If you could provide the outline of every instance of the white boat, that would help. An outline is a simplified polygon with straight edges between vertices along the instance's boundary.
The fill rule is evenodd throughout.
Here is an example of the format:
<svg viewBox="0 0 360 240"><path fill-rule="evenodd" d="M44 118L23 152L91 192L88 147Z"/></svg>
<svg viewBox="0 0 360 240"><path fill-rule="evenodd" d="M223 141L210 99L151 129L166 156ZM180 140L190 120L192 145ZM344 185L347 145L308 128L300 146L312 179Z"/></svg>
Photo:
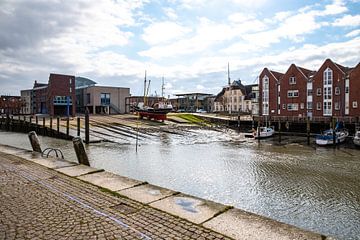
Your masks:
<svg viewBox="0 0 360 240"><path fill-rule="evenodd" d="M256 131L255 129L253 132L253 135L255 139L260 138L265 138L273 136L274 132L275 132L273 127L258 127Z"/></svg>
<svg viewBox="0 0 360 240"><path fill-rule="evenodd" d="M353 141L356 146L360 146L360 130L357 130L355 133L355 135Z"/></svg>
<svg viewBox="0 0 360 240"><path fill-rule="evenodd" d="M345 129L338 129L334 131L333 129L328 129L330 130L326 130L320 135L316 136L316 144L323 146L329 145L333 145L334 143L334 135L333 135L335 132L335 143L338 144L344 142L349 134L347 130Z"/></svg>

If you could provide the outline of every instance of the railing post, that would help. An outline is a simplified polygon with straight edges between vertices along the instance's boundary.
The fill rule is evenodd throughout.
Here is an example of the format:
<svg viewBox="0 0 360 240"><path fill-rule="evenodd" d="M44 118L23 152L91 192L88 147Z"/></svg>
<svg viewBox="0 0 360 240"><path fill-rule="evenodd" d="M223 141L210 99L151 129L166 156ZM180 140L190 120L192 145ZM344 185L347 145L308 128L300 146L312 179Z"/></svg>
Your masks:
<svg viewBox="0 0 360 240"><path fill-rule="evenodd" d="M53 134L52 130L53 130L52 126L53 124L53 120L51 116L50 119L50 127L49 125L50 129L50 133L51 137Z"/></svg>
<svg viewBox="0 0 360 240"><path fill-rule="evenodd" d="M42 153L41 146L40 148L40 143L37 135L35 131L31 131L31 133L30 131L28 135L33 151L36 152Z"/></svg>
<svg viewBox="0 0 360 240"><path fill-rule="evenodd" d="M310 117L307 117L307 145L310 145Z"/></svg>
<svg viewBox="0 0 360 240"><path fill-rule="evenodd" d="M59 137L60 133L60 119L61 118L57 117L57 137Z"/></svg>
<svg viewBox="0 0 360 240"><path fill-rule="evenodd" d="M43 122L42 126L43 128L42 133L45 137L46 130L45 123L45 117L43 117Z"/></svg>
<svg viewBox="0 0 360 240"><path fill-rule="evenodd" d="M80 137L77 137L73 138L73 144L76 154L77 158L79 163L82 164L89 166L90 166L87 154L86 153L84 145L81 138Z"/></svg>

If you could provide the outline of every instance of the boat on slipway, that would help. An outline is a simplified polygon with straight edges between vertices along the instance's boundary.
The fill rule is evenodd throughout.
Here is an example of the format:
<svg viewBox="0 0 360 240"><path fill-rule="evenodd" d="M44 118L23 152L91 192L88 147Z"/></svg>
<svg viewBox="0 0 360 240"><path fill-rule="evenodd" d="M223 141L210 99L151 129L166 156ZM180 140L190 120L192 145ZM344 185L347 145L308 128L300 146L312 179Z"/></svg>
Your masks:
<svg viewBox="0 0 360 240"><path fill-rule="evenodd" d="M255 129L253 132L253 135L255 139L262 138L272 137L273 136L275 132L274 127L258 127L256 131Z"/></svg>
<svg viewBox="0 0 360 240"><path fill-rule="evenodd" d="M345 141L349 134L348 130L344 128L342 123L337 123L335 129L330 129L326 130L321 134L316 136L316 144L321 145L319 146L333 145L335 139L335 144L343 143Z"/></svg>
<svg viewBox="0 0 360 240"><path fill-rule="evenodd" d="M150 85L151 80L150 79L147 86L146 74L146 70L145 72L144 87L144 102L139 102L134 108L135 111L138 115L140 119L146 118L150 120L153 119L155 120L159 120L163 121L167 119L167 114L173 110L173 108L171 104L165 102L165 98L163 96L163 92L161 98L158 98L158 101L149 106L147 99L149 91ZM162 87L162 92L164 88L164 82L163 80Z"/></svg>

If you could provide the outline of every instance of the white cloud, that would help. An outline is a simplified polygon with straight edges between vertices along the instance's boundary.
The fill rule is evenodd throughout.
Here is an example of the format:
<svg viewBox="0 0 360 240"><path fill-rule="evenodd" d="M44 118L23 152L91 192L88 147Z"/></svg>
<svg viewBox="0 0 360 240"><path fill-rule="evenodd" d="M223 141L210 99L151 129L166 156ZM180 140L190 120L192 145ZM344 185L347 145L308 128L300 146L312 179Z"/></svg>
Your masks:
<svg viewBox="0 0 360 240"><path fill-rule="evenodd" d="M191 29L180 25L179 24L174 22L167 21L165 22L156 22L151 24L147 27L144 30L144 34L142 35L142 39L151 45L156 45L168 42L171 40L175 40L183 36L191 31Z"/></svg>
<svg viewBox="0 0 360 240"><path fill-rule="evenodd" d="M166 7L168 8L163 8L163 10L166 16L171 20L177 20L178 18L178 16L173 8L172 8Z"/></svg>
<svg viewBox="0 0 360 240"><path fill-rule="evenodd" d="M322 13L322 15L336 15L348 11L347 6L346 8L344 0L334 0L333 3L325 6L325 10Z"/></svg>
<svg viewBox="0 0 360 240"><path fill-rule="evenodd" d="M347 37L355 37L359 35L360 35L360 29L356 29L358 30L354 30L345 35Z"/></svg>
<svg viewBox="0 0 360 240"><path fill-rule="evenodd" d="M360 25L360 15L346 15L341 18L335 20L335 22L331 25L335 26L342 27L346 26L355 27Z"/></svg>

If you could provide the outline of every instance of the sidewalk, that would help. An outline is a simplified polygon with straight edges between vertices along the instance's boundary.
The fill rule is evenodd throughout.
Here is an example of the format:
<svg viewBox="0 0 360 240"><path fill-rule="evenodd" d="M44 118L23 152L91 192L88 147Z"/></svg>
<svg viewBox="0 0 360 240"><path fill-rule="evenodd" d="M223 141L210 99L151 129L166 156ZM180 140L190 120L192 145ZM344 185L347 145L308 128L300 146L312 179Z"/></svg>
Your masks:
<svg viewBox="0 0 360 240"><path fill-rule="evenodd" d="M141 203L122 197L115 196L92 185L23 159L0 151L0 239L229 239L219 234L186 220L176 217Z"/></svg>

